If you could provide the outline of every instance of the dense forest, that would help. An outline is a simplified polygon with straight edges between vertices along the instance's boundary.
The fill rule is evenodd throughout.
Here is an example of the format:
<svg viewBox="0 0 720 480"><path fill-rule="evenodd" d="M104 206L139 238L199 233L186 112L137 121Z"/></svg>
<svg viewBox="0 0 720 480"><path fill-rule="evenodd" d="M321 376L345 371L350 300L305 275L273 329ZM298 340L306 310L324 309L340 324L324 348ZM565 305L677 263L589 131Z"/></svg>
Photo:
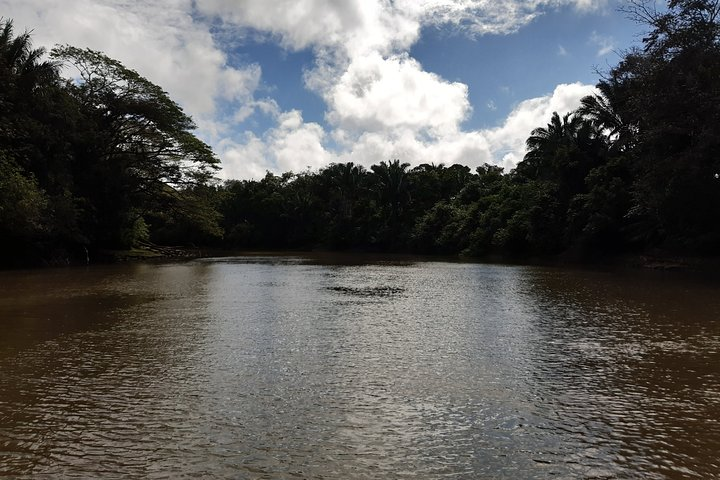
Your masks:
<svg viewBox="0 0 720 480"><path fill-rule="evenodd" d="M42 49L33 49L29 33L15 35L10 19L0 23L0 264L82 262L104 251L156 244L238 249L314 249L407 252L476 256L551 256L565 253L582 258L655 250L713 256L720 245L720 2L716 0L670 0L661 11L650 2L632 0L625 11L648 30L640 46L626 51L616 66L600 74L598 94L584 98L576 111L554 117L529 135L525 159L509 172L488 164L473 170L462 165L424 164L411 169L406 160L382 160L368 169L351 163L331 165L317 172L268 174L261 180L219 182L213 177L220 163L208 146L194 136L192 120L160 88L101 52L67 46L55 47L47 57ZM74 67L77 78L68 81L59 74L62 66Z"/></svg>

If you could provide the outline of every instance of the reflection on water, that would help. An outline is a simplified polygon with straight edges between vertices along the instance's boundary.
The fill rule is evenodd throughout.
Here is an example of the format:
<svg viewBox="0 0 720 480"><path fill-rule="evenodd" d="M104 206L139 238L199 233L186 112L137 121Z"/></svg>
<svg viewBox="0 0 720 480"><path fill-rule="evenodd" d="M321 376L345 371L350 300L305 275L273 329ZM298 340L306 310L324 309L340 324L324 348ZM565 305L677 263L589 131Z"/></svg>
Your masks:
<svg viewBox="0 0 720 480"><path fill-rule="evenodd" d="M283 257L247 257L166 264L0 273L0 474L19 478L124 476L148 478L184 475L235 478L627 478L709 478L720 475L720 298L716 284L662 274L612 273L471 264L380 260L371 262Z"/></svg>

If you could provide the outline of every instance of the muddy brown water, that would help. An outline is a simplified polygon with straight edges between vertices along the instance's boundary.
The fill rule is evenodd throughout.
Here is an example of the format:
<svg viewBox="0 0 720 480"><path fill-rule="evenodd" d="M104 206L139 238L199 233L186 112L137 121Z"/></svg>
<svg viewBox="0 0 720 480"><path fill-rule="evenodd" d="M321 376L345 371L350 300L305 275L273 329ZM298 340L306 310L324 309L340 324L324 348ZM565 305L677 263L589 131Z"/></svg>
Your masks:
<svg viewBox="0 0 720 480"><path fill-rule="evenodd" d="M175 263L0 272L0 476L15 478L513 478L716 478L720 476L720 289L715 282L670 273L620 272L404 260L334 260L300 257L239 257Z"/></svg>

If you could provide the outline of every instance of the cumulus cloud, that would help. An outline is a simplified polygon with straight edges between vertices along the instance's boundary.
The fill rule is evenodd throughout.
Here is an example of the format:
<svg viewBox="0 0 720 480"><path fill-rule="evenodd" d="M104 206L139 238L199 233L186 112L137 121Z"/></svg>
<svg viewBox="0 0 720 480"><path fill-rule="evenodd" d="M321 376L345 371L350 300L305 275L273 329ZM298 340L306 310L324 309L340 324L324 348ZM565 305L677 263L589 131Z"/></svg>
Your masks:
<svg viewBox="0 0 720 480"><path fill-rule="evenodd" d="M280 171L301 171L305 169L316 169L330 163L332 156L325 149L323 145L325 134L323 127L316 123L305 123L299 111L294 110L280 115L278 127L271 131L268 140L270 152L275 158L276 164Z"/></svg>
<svg viewBox="0 0 720 480"><path fill-rule="evenodd" d="M334 126L346 130L375 132L399 128L409 128L417 132L437 137L455 132L471 110L467 96L469 88L461 83L450 83L432 73L424 71L419 63L405 54L385 58L375 53L354 60L325 96L329 108L328 121Z"/></svg>
<svg viewBox="0 0 720 480"><path fill-rule="evenodd" d="M459 163L474 167L487 163L498 164L509 170L513 168L523 157L526 151L525 141L532 130L549 122L553 112L564 114L578 108L582 97L596 92L595 87L578 83L558 85L553 92L544 96L523 101L516 106L503 124L495 128L464 132L459 130L433 139L422 139L410 129L380 131L360 134L357 138L344 139L350 147L339 161L352 161L368 166L379 161L394 158L400 158L414 165L425 163Z"/></svg>
<svg viewBox="0 0 720 480"><path fill-rule="evenodd" d="M366 165L397 157L415 164L432 162L463 163L473 167L489 161L511 167L524 155L524 140L532 129L547 122L553 111L569 112L592 87L577 84L561 85L547 96L520 102L500 128L464 132L462 125L472 112L466 84L448 81L427 70L407 53L425 26L451 25L454 30L473 36L512 33L552 8L570 7L582 12L604 8L608 0L390 0L150 0L0 0L0 11L14 19L17 28L35 28L34 43L48 47L61 42L101 50L160 85L197 120L200 135L212 145L224 163L224 178L260 178L267 171L318 169L331 162L352 161ZM326 104L325 125L305 121L300 111L283 112L272 98L257 98L263 72L259 64L231 65L217 29L241 41L249 35L265 37L289 50L312 49L316 62L305 74L305 86L320 95ZM242 123L260 112L275 123L266 132L252 132Z"/></svg>
<svg viewBox="0 0 720 480"><path fill-rule="evenodd" d="M262 178L267 171L278 172L316 170L338 159L337 155L324 148L326 133L322 126L313 122L308 123L303 120L301 112L294 110L275 114L277 125L259 136L251 132L245 132L238 141L227 138L219 142L216 148L217 152L224 161L224 168L221 176L226 179L237 178Z"/></svg>
<svg viewBox="0 0 720 480"><path fill-rule="evenodd" d="M237 108L250 104L261 77L261 68L256 63L237 69L228 65L226 54L215 43L208 27L195 21L191 0L150 0L146 1L106 0L101 1L83 0L0 0L0 10L13 19L17 30L33 28L33 43L49 48L58 43L67 43L79 47L99 50L131 67L153 82L160 85L191 114L208 137L219 135L227 128L219 114L219 105L236 104Z"/></svg>
<svg viewBox="0 0 720 480"><path fill-rule="evenodd" d="M443 24L450 23L454 24L464 31L473 35L498 34L504 34L513 33L533 20L548 9L566 6L571 6L580 11L592 11L604 8L607 4L607 0L509 0L505 1L471 0L398 0L394 2L402 9L413 13L427 23Z"/></svg>
<svg viewBox="0 0 720 480"><path fill-rule="evenodd" d="M362 134L352 144L352 148L344 152L339 161L349 161L368 166L383 160L398 158L409 163L414 166L424 163L443 163L447 164L458 163L470 166L476 166L488 162L493 162L491 147L483 132L458 132L444 137L440 140L430 140L419 138L410 130L402 130L390 133L376 132Z"/></svg>
<svg viewBox="0 0 720 480"><path fill-rule="evenodd" d="M564 114L578 108L581 98L596 91L593 86L574 83L560 85L552 92L544 96L523 101L516 106L503 124L496 128L465 132L458 130L433 138L424 137L411 128L405 127L359 132L335 129L330 136L343 148L337 151L328 150L324 145L326 134L320 124L304 122L299 112L294 111L279 115L277 127L270 130L261 138L249 133L242 142L224 142L219 152L227 161L224 173L225 178L261 178L268 169L278 172L289 171L300 172L308 168L315 170L333 162L353 162L367 167L380 161L399 158L414 165L425 163L463 164L474 168L485 163L499 164L509 171L522 159L526 151L525 141L532 130L549 122L553 112Z"/></svg>
<svg viewBox="0 0 720 480"><path fill-rule="evenodd" d="M513 33L548 9L569 6L581 11L596 10L607 6L607 0L505 0L501 2L481 0L267 0L260 2L249 0L230 2L223 0L204 0L197 2L197 9L205 15L222 18L224 22L255 29L276 37L288 48L297 49L312 47L342 46L350 56L369 51L378 51L382 53L409 48L416 40L421 26L429 24L452 24L472 35Z"/></svg>
<svg viewBox="0 0 720 480"><path fill-rule="evenodd" d="M499 162L510 168L524 155L524 141L531 130L547 121L554 109L567 111L577 106L577 100L588 91L561 85L552 95L520 104L501 128L483 131L462 131L462 124L472 112L466 84L448 81L424 69L406 52L418 40L422 26L447 24L470 35L513 33L548 9L568 6L584 12L606 7L606 0L510 0L503 2L480 0L375 0L269 0L264 2L208 0L197 4L204 15L223 19L223 23L264 33L289 49L313 49L316 54L316 66L305 73L306 86L320 95L327 105L326 117L328 132L320 125L296 121L291 129L284 118L264 136L266 163L273 168L299 170L333 161L352 161L365 165L392 158L401 158L415 164L429 162L463 163L475 166L487 162ZM564 104L574 91L576 103L568 108ZM326 139L332 139L336 149L328 150ZM294 150L291 145L302 145L302 150Z"/></svg>
<svg viewBox="0 0 720 480"><path fill-rule="evenodd" d="M295 50L330 47L342 49L346 55L352 56L371 51L389 52L393 49L408 48L418 37L420 24L418 20L395 8L392 3L386 0L267 0L262 2L247 0L232 2L224 0L205 0L197 3L197 9L205 15L222 19L226 24L253 29L275 38L286 48Z"/></svg>
<svg viewBox="0 0 720 480"><path fill-rule="evenodd" d="M523 157L526 151L525 146L525 141L533 129L548 124L554 111L562 115L574 110L580 105L580 101L583 97L597 92L594 86L578 83L558 85L551 94L540 97L526 100L518 104L505 121L503 125L497 128L484 131L484 136L488 139L494 159L500 159L499 164L508 169L513 168Z"/></svg>
<svg viewBox="0 0 720 480"><path fill-rule="evenodd" d="M246 132L245 134L236 139L226 138L216 143L215 150L223 162L223 168L220 174L223 179L261 179L269 169L274 169L267 161L266 155L267 147L264 141L251 132Z"/></svg>

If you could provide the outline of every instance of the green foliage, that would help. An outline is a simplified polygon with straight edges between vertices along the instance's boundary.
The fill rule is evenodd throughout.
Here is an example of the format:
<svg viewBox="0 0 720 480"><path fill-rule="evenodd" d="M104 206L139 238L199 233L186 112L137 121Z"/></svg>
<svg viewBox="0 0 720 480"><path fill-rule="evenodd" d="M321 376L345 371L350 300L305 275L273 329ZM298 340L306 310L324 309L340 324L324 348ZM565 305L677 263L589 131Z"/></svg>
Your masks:
<svg viewBox="0 0 720 480"><path fill-rule="evenodd" d="M461 224L466 214L464 210L445 201L439 201L427 212L418 219L415 225L411 241L414 248L424 253L449 254L457 253L459 251L461 239L459 235Z"/></svg>
<svg viewBox="0 0 720 480"><path fill-rule="evenodd" d="M666 11L661 13L650 8L646 2L632 2L630 13L650 29L645 41L644 49L631 52L610 73L609 78L626 99L615 108L626 123L635 126L636 142L632 151L633 197L629 214L635 238L652 242L657 245L687 250L713 251L720 236L720 226L716 221L720 200L720 186L714 175L720 170L720 161L716 153L720 147L720 45L719 2L707 0L671 0Z"/></svg>
<svg viewBox="0 0 720 480"><path fill-rule="evenodd" d="M138 178L150 177L154 181L169 184L194 184L209 180L216 169L219 162L209 147L191 133L195 126L190 117L159 87L117 61L97 51L67 46L56 46L49 55L56 61L75 66L80 76L80 83L67 85L69 89L93 115L105 143L97 146L102 160L115 159L127 163L128 173Z"/></svg>
<svg viewBox="0 0 720 480"><path fill-rule="evenodd" d="M149 229L143 217L135 217L134 220L126 222L129 226L121 231L120 241L120 245L126 248L131 248L149 240Z"/></svg>
<svg viewBox="0 0 720 480"><path fill-rule="evenodd" d="M81 149L78 161L83 167L76 179L77 193L91 202L97 209L92 219L97 240L106 245L127 247L139 216L155 214L161 216L170 211L173 218L164 223L164 238L168 236L168 224L193 224L212 236L220 236L216 218L208 204L192 193L193 189L208 182L217 168L218 161L209 147L190 133L196 125L162 89L120 63L96 51L67 46L53 48L51 55L54 60L76 67L80 80L66 87L71 96L82 106L88 131L79 141ZM206 214L208 219L200 221L198 212Z"/></svg>
<svg viewBox="0 0 720 480"><path fill-rule="evenodd" d="M43 229L43 218L47 205L47 197L39 187L33 176L25 173L15 162L0 151L0 235L5 236L11 235L23 239L31 238L41 233Z"/></svg>
<svg viewBox="0 0 720 480"><path fill-rule="evenodd" d="M197 189L209 182L219 162L210 148L190 132L196 125L162 89L120 63L97 51L66 46L53 48L51 57L61 63L74 66L79 74L80 82L67 84L68 93L82 106L88 131L79 141L81 149L78 162L84 166L75 179L77 193L97 208L91 219L97 241L102 244L127 248L147 239L148 235L164 239L191 243L199 238L221 236L217 213ZM160 230L156 233L146 232L145 217L155 217ZM193 231L195 238L186 238Z"/></svg>
<svg viewBox="0 0 720 480"><path fill-rule="evenodd" d="M99 52L67 46L55 48L47 61L43 49L33 49L29 32L14 36L12 22L0 20L0 174L1 230L5 232L5 243L22 238L26 254L50 262L65 262L74 256L86 260L86 248L129 247L146 240L155 233L146 219L171 214L173 223L189 225L186 229L178 229L178 243L183 243L187 231L197 231L211 238L221 236L217 211L197 190L211 181L218 162L211 149L192 134L194 123L160 88L118 62ZM59 72L61 65L75 65L79 73L79 82L68 82L61 79Z"/></svg>
<svg viewBox="0 0 720 480"><path fill-rule="evenodd" d="M598 94L585 97L577 111L561 116L557 113L529 134L526 157L510 173L487 163L473 171L463 165L425 164L412 168L399 160L381 161L367 169L353 163L333 164L317 172L270 174L259 180L230 181L216 186L211 178L219 163L209 147L192 135L194 124L161 88L100 52L67 46L54 48L49 62L41 60L44 52L32 48L28 33L14 37L11 22L0 22L0 227L6 244L70 251L78 247L132 246L143 242L260 249L337 249L403 251L444 254L536 256L567 254L594 256L660 247L707 254L720 248L720 128L720 0L669 0L667 10L658 11L653 0L629 0L626 11L648 29L642 48L632 49L598 83ZM61 64L75 66L80 80L63 83L57 71Z"/></svg>

